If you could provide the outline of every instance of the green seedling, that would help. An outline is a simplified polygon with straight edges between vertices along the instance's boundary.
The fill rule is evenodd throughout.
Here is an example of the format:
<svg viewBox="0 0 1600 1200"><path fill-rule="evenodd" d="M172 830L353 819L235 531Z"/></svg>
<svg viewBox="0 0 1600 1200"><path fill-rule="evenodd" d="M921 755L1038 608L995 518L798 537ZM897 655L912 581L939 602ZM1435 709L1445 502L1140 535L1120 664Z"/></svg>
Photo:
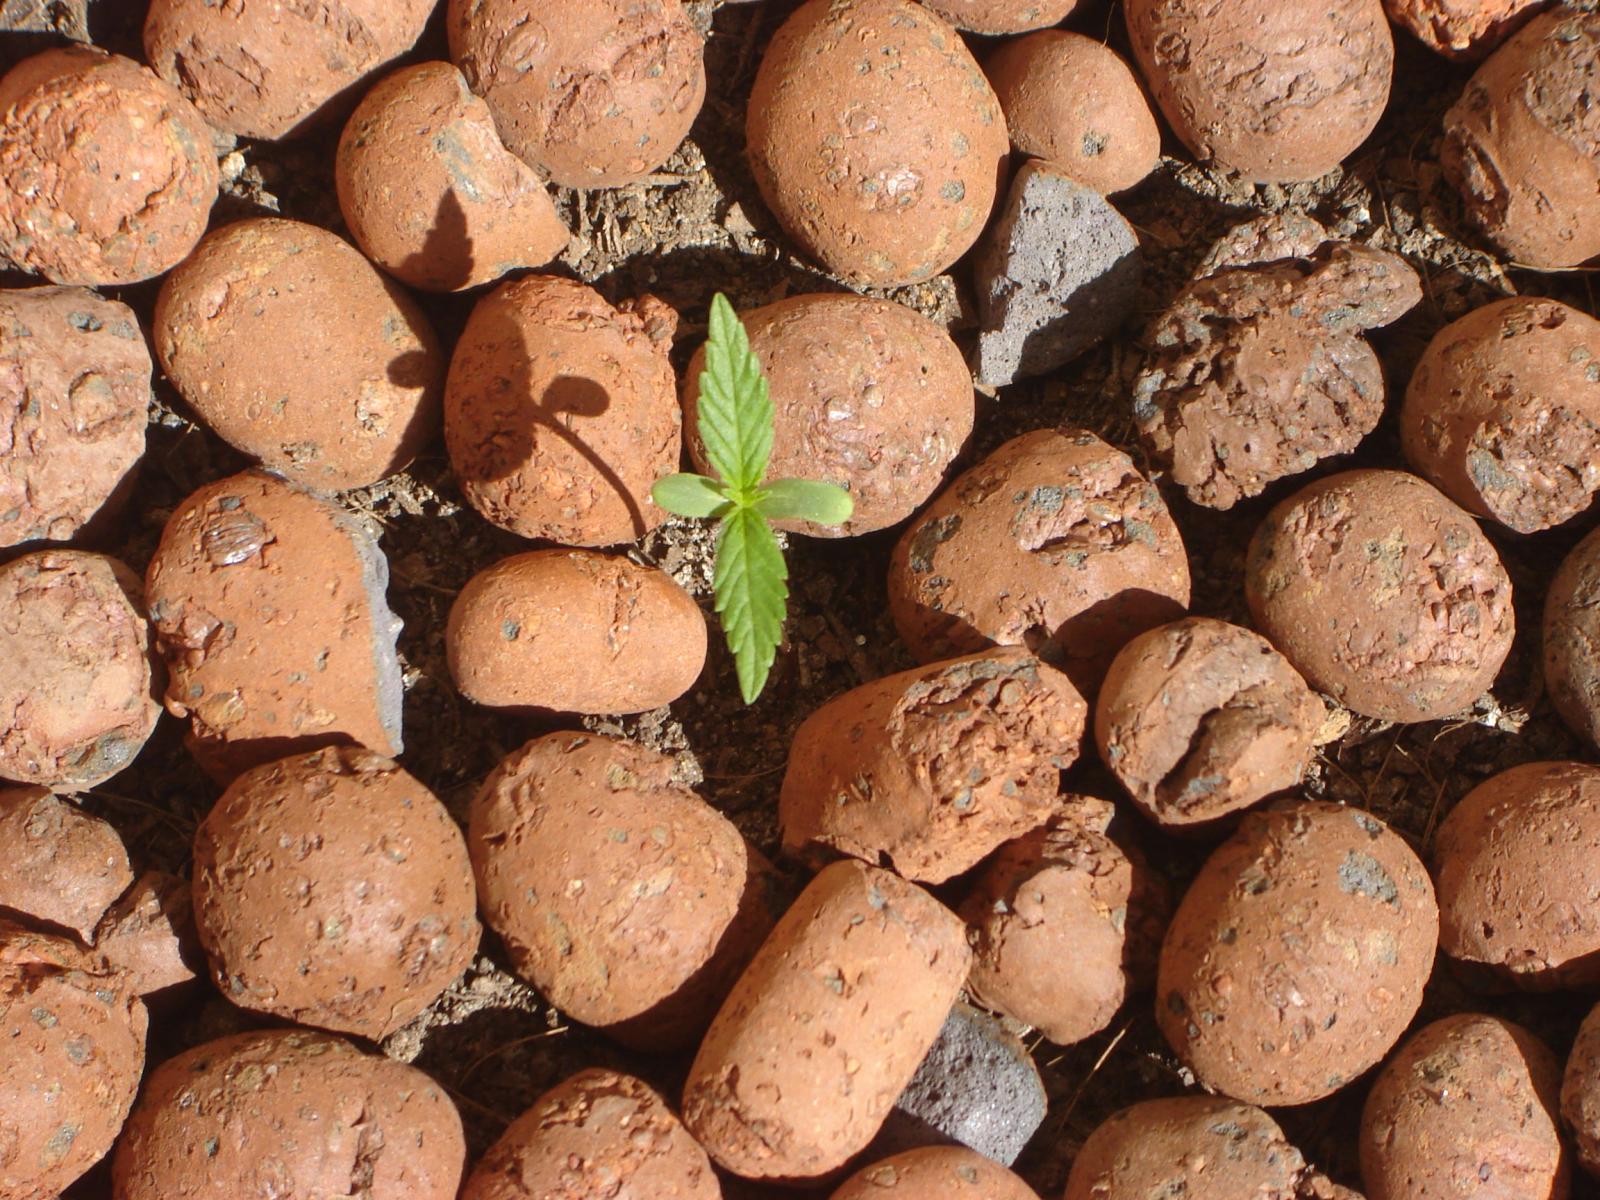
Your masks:
<svg viewBox="0 0 1600 1200"><path fill-rule="evenodd" d="M767 380L757 356L750 349L747 332L724 294L718 293L712 301L704 365L699 381L698 436L716 477L684 473L663 477L651 489L655 504L682 517L718 519L714 574L715 607L734 658L743 701L753 703L765 686L781 637L788 595L787 568L770 521L799 519L823 525L838 525L850 520L854 504L847 490L830 483L800 479L765 480L773 441L774 410Z"/></svg>

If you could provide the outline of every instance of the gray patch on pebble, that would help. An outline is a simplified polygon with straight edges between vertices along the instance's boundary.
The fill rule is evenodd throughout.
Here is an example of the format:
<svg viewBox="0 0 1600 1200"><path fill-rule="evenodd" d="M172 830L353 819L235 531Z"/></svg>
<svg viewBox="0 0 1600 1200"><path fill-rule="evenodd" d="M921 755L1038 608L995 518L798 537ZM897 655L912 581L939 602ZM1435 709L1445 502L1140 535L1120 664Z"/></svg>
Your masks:
<svg viewBox="0 0 1600 1200"><path fill-rule="evenodd" d="M340 526L350 537L362 567L362 585L372 613L372 633L371 640L376 686L376 700L379 719L393 746L393 758L403 752L402 723L404 687L397 645L403 622L390 608L387 601L389 570L386 557L377 542L359 522L342 512L338 518Z"/></svg>
<svg viewBox="0 0 1600 1200"><path fill-rule="evenodd" d="M1393 905L1398 901L1398 890L1390 875L1374 857L1357 851L1349 851L1338 870L1339 883L1341 890L1349 894L1358 894Z"/></svg>

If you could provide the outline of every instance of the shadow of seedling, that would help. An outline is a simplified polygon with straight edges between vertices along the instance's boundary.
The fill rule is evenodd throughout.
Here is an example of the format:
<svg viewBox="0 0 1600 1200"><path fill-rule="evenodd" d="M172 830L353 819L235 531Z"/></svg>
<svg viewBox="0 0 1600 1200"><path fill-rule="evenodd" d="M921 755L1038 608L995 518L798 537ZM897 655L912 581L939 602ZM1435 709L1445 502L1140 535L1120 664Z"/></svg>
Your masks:
<svg viewBox="0 0 1600 1200"><path fill-rule="evenodd" d="M464 286L471 277L475 265L474 244L468 230L465 212L454 192L446 192L441 199L432 224L420 248L403 260L396 273L402 278L426 280L435 288L453 291Z"/></svg>

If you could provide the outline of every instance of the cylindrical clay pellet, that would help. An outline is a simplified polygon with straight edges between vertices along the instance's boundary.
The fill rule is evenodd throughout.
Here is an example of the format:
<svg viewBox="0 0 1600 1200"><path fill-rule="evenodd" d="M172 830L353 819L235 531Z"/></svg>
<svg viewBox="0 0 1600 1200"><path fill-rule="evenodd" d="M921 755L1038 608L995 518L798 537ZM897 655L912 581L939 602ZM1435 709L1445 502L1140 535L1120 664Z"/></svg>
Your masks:
<svg viewBox="0 0 1600 1200"><path fill-rule="evenodd" d="M42 788L28 787L0 790L0 907L69 929L93 945L95 925L134 879L126 848L113 827Z"/></svg>
<svg viewBox="0 0 1600 1200"><path fill-rule="evenodd" d="M962 1145L933 1145L907 1151L876 1162L851 1176L831 1195L830 1200L1038 1200L1037 1195L1022 1179L1007 1168Z"/></svg>
<svg viewBox="0 0 1600 1200"><path fill-rule="evenodd" d="M869 1144L936 1038L971 964L962 921L925 892L887 872L847 859L821 871L779 922L713 1021L687 1077L683 1109L685 1124L719 1164L743 1176L806 1180L832 1171Z"/></svg>

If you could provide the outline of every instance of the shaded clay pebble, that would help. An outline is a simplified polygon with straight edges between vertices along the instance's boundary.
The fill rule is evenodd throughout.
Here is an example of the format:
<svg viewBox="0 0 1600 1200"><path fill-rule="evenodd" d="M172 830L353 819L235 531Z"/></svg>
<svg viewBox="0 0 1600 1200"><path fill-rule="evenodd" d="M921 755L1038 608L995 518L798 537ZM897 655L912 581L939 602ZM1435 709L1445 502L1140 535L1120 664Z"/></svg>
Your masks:
<svg viewBox="0 0 1600 1200"><path fill-rule="evenodd" d="M1429 48L1454 60L1474 60L1487 55L1543 7L1545 0L1384 0L1384 6L1391 20L1406 29Z"/></svg>
<svg viewBox="0 0 1600 1200"><path fill-rule="evenodd" d="M1543 659L1545 686L1553 707L1572 730L1592 744L1600 744L1600 530L1595 530L1578 543L1562 563L1548 587L1543 618Z"/></svg>
<svg viewBox="0 0 1600 1200"><path fill-rule="evenodd" d="M1019 33L1055 25L1071 14L1077 6L1078 0L923 0L926 5L958 29L984 35L999 35Z"/></svg>
<svg viewBox="0 0 1600 1200"><path fill-rule="evenodd" d="M1596 1005L1585 1018L1578 1031L1565 1066L1560 1095L1560 1115L1575 1148L1579 1165L1592 1176L1600 1178L1600 1005Z"/></svg>
<svg viewBox="0 0 1600 1200"><path fill-rule="evenodd" d="M905 1151L861 1169L833 1192L829 1200L1038 1200L1037 1193L1009 1169L964 1146L935 1146Z"/></svg>
<svg viewBox="0 0 1600 1200"><path fill-rule="evenodd" d="M114 828L43 788L27 787L0 790L0 910L64 928L92 945L102 917L133 881L133 871L124 844Z"/></svg>
<svg viewBox="0 0 1600 1200"><path fill-rule="evenodd" d="M114 969L124 972L134 990L144 997L187 983L204 974L204 958L194 921L191 886L189 880L157 871L147 871L107 910L93 933L94 948Z"/></svg>

